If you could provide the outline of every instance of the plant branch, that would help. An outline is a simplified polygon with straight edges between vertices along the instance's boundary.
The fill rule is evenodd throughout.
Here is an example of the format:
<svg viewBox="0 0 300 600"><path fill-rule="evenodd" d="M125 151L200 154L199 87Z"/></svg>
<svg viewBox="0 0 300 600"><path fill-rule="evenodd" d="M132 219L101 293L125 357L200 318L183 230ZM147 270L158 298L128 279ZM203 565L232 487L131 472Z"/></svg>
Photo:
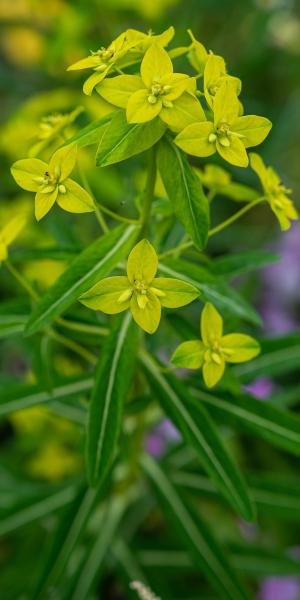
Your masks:
<svg viewBox="0 0 300 600"><path fill-rule="evenodd" d="M141 231L140 235L141 239L145 236L151 213L151 207L153 198L156 179L156 150L154 146L149 152L148 167L148 171L145 190L143 197L143 201L141 219Z"/></svg>

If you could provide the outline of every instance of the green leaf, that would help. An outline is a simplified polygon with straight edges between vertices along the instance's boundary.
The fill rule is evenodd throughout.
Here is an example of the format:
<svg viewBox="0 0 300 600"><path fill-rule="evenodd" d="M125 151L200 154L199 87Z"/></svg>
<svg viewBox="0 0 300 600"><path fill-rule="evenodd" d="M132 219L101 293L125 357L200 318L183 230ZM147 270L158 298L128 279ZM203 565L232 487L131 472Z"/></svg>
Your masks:
<svg viewBox="0 0 300 600"><path fill-rule="evenodd" d="M114 328L103 346L96 372L96 379L91 398L89 411L86 454L88 479L93 486L104 479L111 465L116 453L123 409L132 380L138 343L138 330L132 319L130 311L116 319Z"/></svg>
<svg viewBox="0 0 300 600"><path fill-rule="evenodd" d="M273 445L286 450L298 456L300 455L300 418L287 411L283 411L268 403L257 400L251 396L245 395L229 397L223 394L221 398L213 394L194 389L193 388L192 393L194 398L202 401L213 416L223 423L233 424L236 428L253 434L266 440Z"/></svg>
<svg viewBox="0 0 300 600"><path fill-rule="evenodd" d="M226 449L213 423L200 402L196 402L188 395L186 387L171 374L164 375L160 372L159 367L148 355L143 355L141 359L142 365L150 385L166 413L172 420L181 432L186 442L196 450L201 462L216 484L221 492L238 513L248 520L252 520L254 516L254 509L242 476Z"/></svg>
<svg viewBox="0 0 300 600"><path fill-rule="evenodd" d="M76 143L77 147L80 148L97 143L98 143L110 122L112 118L112 113L109 113L98 120L94 121L90 124L82 129L77 133L73 136L67 139L64 146L74 143Z"/></svg>
<svg viewBox="0 0 300 600"><path fill-rule="evenodd" d="M0 315L0 338L6 338L10 336L18 334L23 333L26 323L28 319L28 315L20 315L12 314L10 315Z"/></svg>
<svg viewBox="0 0 300 600"><path fill-rule="evenodd" d="M219 276L223 276L227 278L235 277L235 276L257 270L257 269L276 262L280 260L279 256L267 251L261 250L257 251L240 252L214 259L209 268L211 272Z"/></svg>
<svg viewBox="0 0 300 600"><path fill-rule="evenodd" d="M233 600L245 599L249 596L243 589L234 570L229 561L204 519L194 512L178 493L159 465L148 456L143 456L142 461L142 466L154 486L165 515L184 542L196 566L203 571L204 576L208 578L211 584L223 598Z"/></svg>
<svg viewBox="0 0 300 600"><path fill-rule="evenodd" d="M234 368L234 372L243 382L247 382L262 376L279 376L299 370L300 362L300 338L299 334L291 334L291 335L263 340L261 345L262 349L261 355L249 363L241 365Z"/></svg>
<svg viewBox="0 0 300 600"><path fill-rule="evenodd" d="M23 526L40 519L64 507L72 502L77 491L75 486L67 486L43 497L39 496L28 504L21 504L20 506L14 507L11 513L5 515L0 521L0 536L7 534Z"/></svg>
<svg viewBox="0 0 300 600"><path fill-rule="evenodd" d="M68 379L54 386L51 391L40 385L14 385L1 389L0 412L0 418L17 411L25 409L36 405L49 404L49 407L61 402L67 407L68 405L68 400L72 399L88 392L92 389L94 379L90 376L73 379ZM82 407L81 411L83 415L85 414L84 407ZM71 407L80 410L79 405Z"/></svg>
<svg viewBox="0 0 300 600"><path fill-rule="evenodd" d="M159 271L163 274L184 280L192 285L202 292L205 300L213 303L221 312L224 310L231 314L239 317L257 325L261 325L261 320L258 314L244 298L240 295L238 291L225 284L222 280L215 277L211 273L207 276L203 267L188 262L181 259L175 259L169 258L164 260L159 265Z"/></svg>
<svg viewBox="0 0 300 600"><path fill-rule="evenodd" d="M126 498L117 496L109 502L106 510L102 513L100 523L96 530L97 536L93 544L88 545L80 565L76 571L72 580L69 588L63 597L67 600L82 600L92 597L90 593L96 586L102 574L103 569L107 556L117 532L126 507Z"/></svg>
<svg viewBox="0 0 300 600"><path fill-rule="evenodd" d="M253 498L257 506L259 516L265 514L274 518L286 521L290 520L299 522L300 518L300 483L298 478L292 477L282 473L272 473L264 472L246 474ZM212 498L220 502L221 498L216 487L213 482L206 477L193 472L181 471L177 471L172 474L172 480L176 485L190 492L194 492L197 497Z"/></svg>
<svg viewBox="0 0 300 600"><path fill-rule="evenodd" d="M160 173L169 198L174 208L174 212L197 248L201 250L205 247L207 240L209 225L209 207L207 199L203 191L201 182L189 164L188 160L182 151L165 138L159 143L157 160Z"/></svg>
<svg viewBox="0 0 300 600"><path fill-rule="evenodd" d="M70 266L58 279L42 298L35 308L27 325L25 332L28 336L48 325L60 314L66 309L84 292L101 278L108 274L128 252L131 248L137 234L137 227L122 225L104 235L93 243L74 259Z"/></svg>
<svg viewBox="0 0 300 600"><path fill-rule="evenodd" d="M102 167L120 162L138 154L152 147L162 136L166 129L165 124L158 118L146 123L140 124L129 124L126 119L125 111L117 111L113 116L101 139L97 150L96 159L96 165Z"/></svg>
<svg viewBox="0 0 300 600"><path fill-rule="evenodd" d="M42 563L41 573L39 575L34 594L32 600L43 599L47 594L47 590L51 586L57 586L61 579L65 577L65 571L74 550L80 539L89 518L99 498L103 492L102 488L94 489L87 489L82 486L74 498L72 503L63 514L56 528L53 538Z"/></svg>

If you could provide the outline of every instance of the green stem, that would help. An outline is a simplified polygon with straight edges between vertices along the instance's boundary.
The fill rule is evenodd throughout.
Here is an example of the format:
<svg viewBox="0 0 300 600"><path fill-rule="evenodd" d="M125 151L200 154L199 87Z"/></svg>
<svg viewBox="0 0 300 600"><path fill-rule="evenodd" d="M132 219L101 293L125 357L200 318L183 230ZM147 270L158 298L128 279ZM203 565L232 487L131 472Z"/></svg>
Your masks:
<svg viewBox="0 0 300 600"><path fill-rule="evenodd" d="M128 224L137 224L140 222L136 219L133 219L119 215L118 214L99 203L97 203L97 207L99 207L100 211L110 216L114 219Z"/></svg>
<svg viewBox="0 0 300 600"><path fill-rule="evenodd" d="M67 329L88 334L103 336L107 335L108 329L103 327L86 323L72 321L61 317L56 319L57 324Z"/></svg>
<svg viewBox="0 0 300 600"><path fill-rule="evenodd" d="M145 191L143 197L143 201L141 219L141 230L140 237L141 239L145 236L151 213L151 207L153 198L156 179L156 151L155 146L149 150L149 154L148 171L146 184Z"/></svg>
<svg viewBox="0 0 300 600"><path fill-rule="evenodd" d="M33 288L29 282L20 274L10 262L7 258L5 263L8 270L18 282L26 291L36 303L39 299L38 295Z"/></svg>
<svg viewBox="0 0 300 600"><path fill-rule="evenodd" d="M47 334L67 348L73 351L84 359L89 363L93 365L97 364L97 359L95 355L89 351L73 340L67 338L61 334L52 329L48 329Z"/></svg>
<svg viewBox="0 0 300 600"><path fill-rule="evenodd" d="M101 228L103 232L103 233L107 233L109 230L109 229L101 212L98 205L95 204L95 215Z"/></svg>
<svg viewBox="0 0 300 600"><path fill-rule="evenodd" d="M108 233L109 229L103 216L100 211L100 210L97 205L96 200L88 181L86 176L79 162L78 163L78 168L81 180L84 187L88 192L93 199L94 200L95 208L95 215L101 228L103 232L104 233Z"/></svg>
<svg viewBox="0 0 300 600"><path fill-rule="evenodd" d="M229 226L250 210L255 206L261 203L265 200L265 196L258 198L247 204L241 209L235 213L230 217L212 229L208 231L208 237L211 237Z"/></svg>
<svg viewBox="0 0 300 600"><path fill-rule="evenodd" d="M208 235L209 238L229 226L250 210L255 206L265 201L265 197L263 196L254 200L235 213L230 217L215 227L209 230ZM160 260L169 256L176 255L193 246L193 242L189 241L167 251L159 255Z"/></svg>

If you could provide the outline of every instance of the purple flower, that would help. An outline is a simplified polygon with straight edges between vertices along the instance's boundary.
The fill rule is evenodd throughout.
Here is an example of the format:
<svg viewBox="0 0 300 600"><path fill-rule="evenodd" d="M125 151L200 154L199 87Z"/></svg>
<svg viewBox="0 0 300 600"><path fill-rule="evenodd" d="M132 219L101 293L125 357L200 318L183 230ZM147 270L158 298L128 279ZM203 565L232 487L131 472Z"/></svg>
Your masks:
<svg viewBox="0 0 300 600"><path fill-rule="evenodd" d="M296 577L286 576L275 576L264 579L261 584L258 596L258 600L298 600L300 592L300 579Z"/></svg>
<svg viewBox="0 0 300 600"><path fill-rule="evenodd" d="M181 438L180 434L171 421L167 419L163 419L160 423L155 426L146 437L144 446L146 451L153 456L158 457L162 456L166 451L170 443L174 443L179 442Z"/></svg>
<svg viewBox="0 0 300 600"><path fill-rule="evenodd" d="M247 392L251 394L257 398L263 400L268 399L271 395L275 388L275 386L271 379L265 377L263 378L259 378L255 380L250 384L244 386L244 388Z"/></svg>

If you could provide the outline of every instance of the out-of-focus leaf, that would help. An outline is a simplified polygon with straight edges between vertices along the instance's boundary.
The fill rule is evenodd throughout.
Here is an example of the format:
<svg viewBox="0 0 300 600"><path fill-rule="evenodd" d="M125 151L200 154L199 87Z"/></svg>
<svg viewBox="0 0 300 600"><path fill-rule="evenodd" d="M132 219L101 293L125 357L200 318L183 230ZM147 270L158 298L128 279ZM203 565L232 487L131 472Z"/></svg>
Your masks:
<svg viewBox="0 0 300 600"><path fill-rule="evenodd" d="M244 599L248 597L226 555L222 550L205 520L192 510L178 493L165 473L149 456L143 456L142 461L142 466L153 485L163 509L166 518L176 530L186 546L195 565L203 571L204 576L208 578L211 584L223 598L234 600Z"/></svg>
<svg viewBox="0 0 300 600"><path fill-rule="evenodd" d="M112 118L112 113L110 113L95 121L83 128L77 133L73 136L69 138L65 141L65 146L76 142L77 147L80 148L97 143L99 143L99 140L103 134L110 122Z"/></svg>
<svg viewBox="0 0 300 600"><path fill-rule="evenodd" d="M270 404L256 399L249 395L243 395L231 397L223 394L222 397L199 390L193 389L192 394L194 398L202 401L213 417L225 423L233 424L236 428L253 434L266 440L275 446L286 450L298 456L300 455L300 418L290 412L281 410Z"/></svg>
<svg viewBox="0 0 300 600"><path fill-rule="evenodd" d="M102 277L108 274L128 252L131 248L137 233L137 228L133 225L127 226L121 225L98 239L81 253L41 299L35 308L28 322L26 329L26 333L30 335L49 324L52 320L67 308L84 292L98 281Z"/></svg>
<svg viewBox="0 0 300 600"><path fill-rule="evenodd" d="M167 139L165 138L159 143L157 160L159 171L176 216L180 221L198 249L202 250L205 246L207 241L209 224L209 205L202 188L201 182L191 167L184 153Z"/></svg>
<svg viewBox="0 0 300 600"><path fill-rule="evenodd" d="M261 324L261 320L258 314L244 298L234 289L225 284L222 280L214 279L212 274L206 279L206 270L201 266L195 265L183 260L177 259L165 259L159 264L159 269L161 273L171 277L179 278L192 284L202 293L204 298L215 305L221 310L225 310L236 316L249 321L257 325Z"/></svg>
<svg viewBox="0 0 300 600"><path fill-rule="evenodd" d="M188 394L186 387L171 374L164 375L160 372L159 367L147 354L141 358L142 365L150 385L166 413L182 433L187 443L195 449L203 465L215 482L222 493L238 513L248 520L252 520L254 516L254 508L247 491L246 485L240 472L228 453L213 423L200 403L193 400Z"/></svg>
<svg viewBox="0 0 300 600"><path fill-rule="evenodd" d="M292 334L289 336L284 336L267 340L262 340L261 346L262 350L261 355L250 362L233 367L236 374L242 381L250 381L256 378L273 375L274 377L289 373L299 369L300 363L300 338L299 334Z"/></svg>
<svg viewBox="0 0 300 600"><path fill-rule="evenodd" d="M96 159L96 165L102 167L120 162L133 156L137 155L153 146L162 136L166 129L165 124L158 118L142 124L129 124L123 111L118 111L112 118L101 139L97 150Z"/></svg>
<svg viewBox="0 0 300 600"><path fill-rule="evenodd" d="M210 271L219 276L223 276L229 278L261 268L269 264L275 263L280 260L280 256L264 250L258 250L256 251L242 252L236 253L222 257L216 258L209 266Z"/></svg>
<svg viewBox="0 0 300 600"><path fill-rule="evenodd" d="M123 409L132 379L138 345L138 330L128 311L116 320L114 328L103 346L96 372L96 378L90 401L87 435L86 457L88 478L91 485L95 485L100 481L104 479L110 467L116 453Z"/></svg>

